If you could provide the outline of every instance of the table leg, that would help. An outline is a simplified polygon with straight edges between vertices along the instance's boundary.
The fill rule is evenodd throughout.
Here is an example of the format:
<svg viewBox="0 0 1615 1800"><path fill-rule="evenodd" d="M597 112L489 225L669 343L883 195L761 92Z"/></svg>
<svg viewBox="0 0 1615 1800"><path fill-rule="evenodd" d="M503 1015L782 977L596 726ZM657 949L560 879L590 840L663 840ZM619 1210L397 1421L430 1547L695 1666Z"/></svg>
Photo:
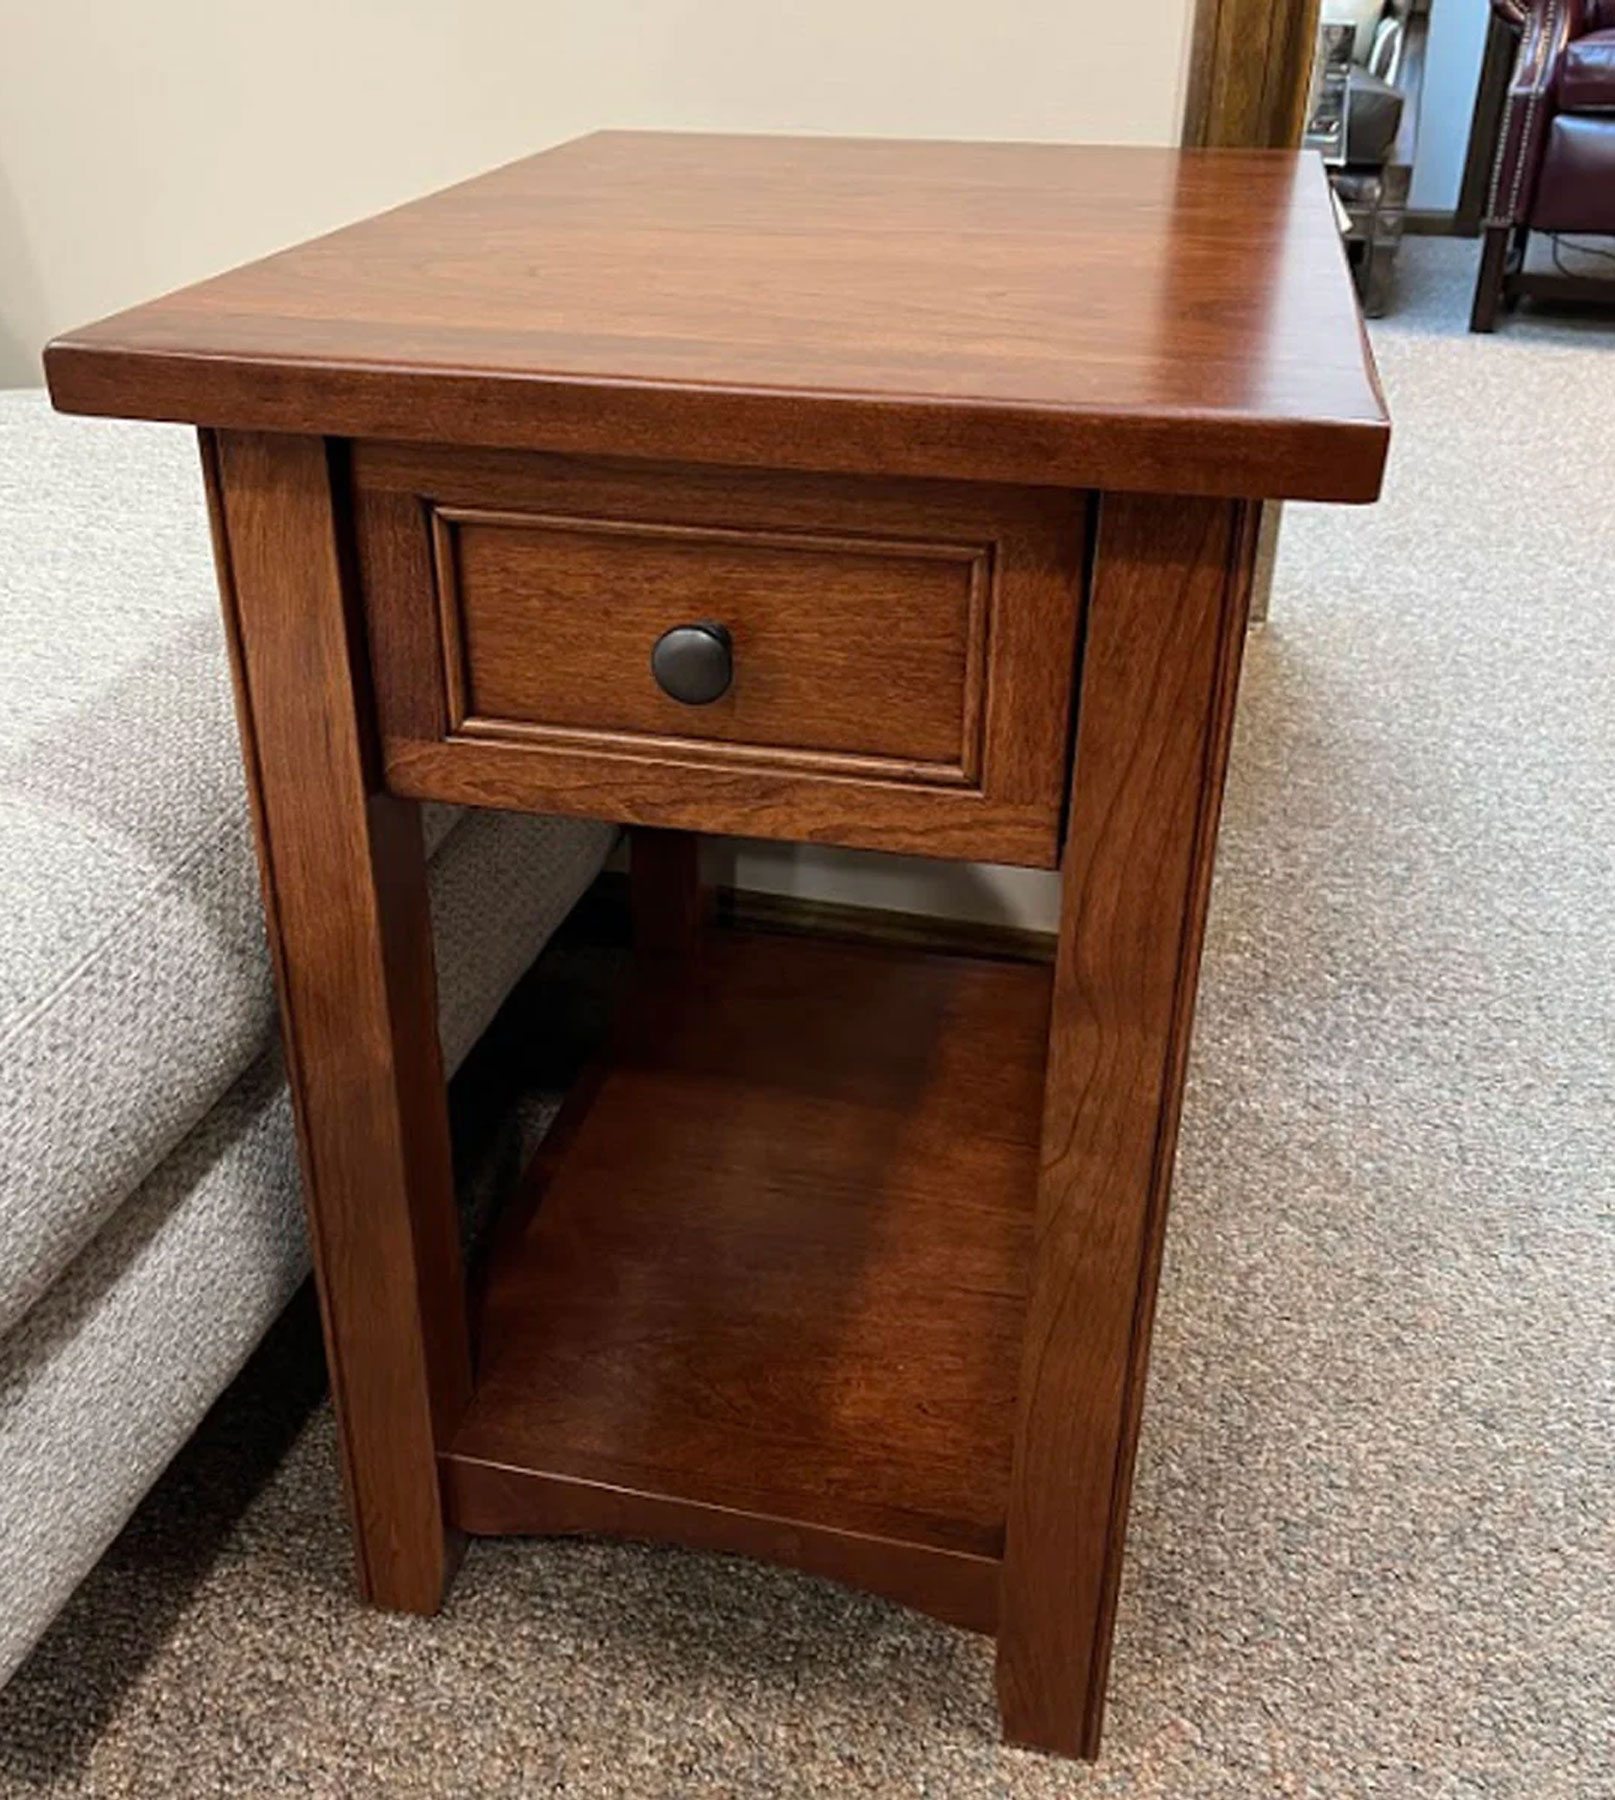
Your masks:
<svg viewBox="0 0 1615 1800"><path fill-rule="evenodd" d="M694 832L635 826L629 835L631 917L635 949L652 956L685 956L695 948L708 917L709 893L702 881L699 857L700 837Z"/></svg>
<svg viewBox="0 0 1615 1800"><path fill-rule="evenodd" d="M470 1397L470 1372L419 808L381 793L341 493L323 440L265 434L203 433L203 456L281 1009L287 1068L299 1129L308 1217L363 1594L381 1606L433 1611L453 1567L454 1547L445 1526L435 1456Z"/></svg>
<svg viewBox="0 0 1615 1800"><path fill-rule="evenodd" d="M1005 1736L1031 1746L1092 1757L1098 1750L1123 1541L1205 911L1255 549L1256 507L1236 502L1118 495L1103 498L1084 648L1051 1023L1032 1290L1024 1346L999 1624L998 1681Z"/></svg>

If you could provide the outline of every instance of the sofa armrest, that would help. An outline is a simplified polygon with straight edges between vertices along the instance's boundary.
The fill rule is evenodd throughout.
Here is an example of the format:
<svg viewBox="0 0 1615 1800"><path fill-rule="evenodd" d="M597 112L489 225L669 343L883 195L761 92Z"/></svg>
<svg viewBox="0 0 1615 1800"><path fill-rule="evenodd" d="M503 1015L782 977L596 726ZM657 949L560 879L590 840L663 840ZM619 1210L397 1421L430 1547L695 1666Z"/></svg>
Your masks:
<svg viewBox="0 0 1615 1800"><path fill-rule="evenodd" d="M1523 224L1528 218L1544 141L1554 110L1559 73L1566 45L1581 29L1583 0L1492 0L1493 10L1507 22L1517 25L1521 34L1513 72L1500 120L1498 143L1492 171L1485 224L1488 228Z"/></svg>

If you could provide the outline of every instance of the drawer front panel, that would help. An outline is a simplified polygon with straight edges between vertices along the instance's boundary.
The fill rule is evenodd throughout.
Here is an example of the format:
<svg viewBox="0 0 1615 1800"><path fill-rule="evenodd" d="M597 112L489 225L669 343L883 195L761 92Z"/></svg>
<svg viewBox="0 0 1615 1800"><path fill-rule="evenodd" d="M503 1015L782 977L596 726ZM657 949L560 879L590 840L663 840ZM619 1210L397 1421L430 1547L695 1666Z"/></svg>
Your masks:
<svg viewBox="0 0 1615 1800"><path fill-rule="evenodd" d="M808 752L823 757L887 758L939 779L972 780L978 769L991 547L698 527L436 507L431 514L449 690L449 729L497 737L514 727L612 737L637 734ZM721 698L693 706L668 696L652 674L651 650L669 629L708 620L722 623L732 642L732 680Z"/></svg>
<svg viewBox="0 0 1615 1800"><path fill-rule="evenodd" d="M612 817L628 822L1050 866L1057 860L1066 775L1087 496L1056 490L582 461L534 454L356 443L350 465L357 554L388 787L413 797ZM722 626L731 656L718 698L689 705L663 692L650 660L661 634L694 623Z"/></svg>

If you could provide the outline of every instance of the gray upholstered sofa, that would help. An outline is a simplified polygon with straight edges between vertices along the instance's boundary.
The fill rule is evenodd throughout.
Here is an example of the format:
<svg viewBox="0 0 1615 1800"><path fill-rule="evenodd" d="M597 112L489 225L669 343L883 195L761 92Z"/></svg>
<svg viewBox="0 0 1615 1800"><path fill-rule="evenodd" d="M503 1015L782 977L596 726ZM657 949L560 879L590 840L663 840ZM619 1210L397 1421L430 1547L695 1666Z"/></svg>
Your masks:
<svg viewBox="0 0 1615 1800"><path fill-rule="evenodd" d="M0 393L0 1682L9 1675L269 1326L307 1272L292 1127L275 1044L273 1004L194 439L177 428L55 418L38 392ZM455 1066L604 859L613 834L596 824L435 812L428 819L445 1056Z"/></svg>

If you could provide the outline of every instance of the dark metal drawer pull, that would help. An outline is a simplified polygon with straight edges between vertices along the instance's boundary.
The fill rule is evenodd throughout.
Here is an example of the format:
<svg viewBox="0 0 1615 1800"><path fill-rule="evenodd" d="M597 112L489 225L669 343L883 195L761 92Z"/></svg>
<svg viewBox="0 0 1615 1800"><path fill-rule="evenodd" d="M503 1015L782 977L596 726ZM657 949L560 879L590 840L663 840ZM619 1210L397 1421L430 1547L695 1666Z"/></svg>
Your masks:
<svg viewBox="0 0 1615 1800"><path fill-rule="evenodd" d="M651 668L658 685L674 700L690 706L709 704L722 696L731 685L733 670L732 643L728 630L721 624L703 621L671 628L658 639L651 653Z"/></svg>

